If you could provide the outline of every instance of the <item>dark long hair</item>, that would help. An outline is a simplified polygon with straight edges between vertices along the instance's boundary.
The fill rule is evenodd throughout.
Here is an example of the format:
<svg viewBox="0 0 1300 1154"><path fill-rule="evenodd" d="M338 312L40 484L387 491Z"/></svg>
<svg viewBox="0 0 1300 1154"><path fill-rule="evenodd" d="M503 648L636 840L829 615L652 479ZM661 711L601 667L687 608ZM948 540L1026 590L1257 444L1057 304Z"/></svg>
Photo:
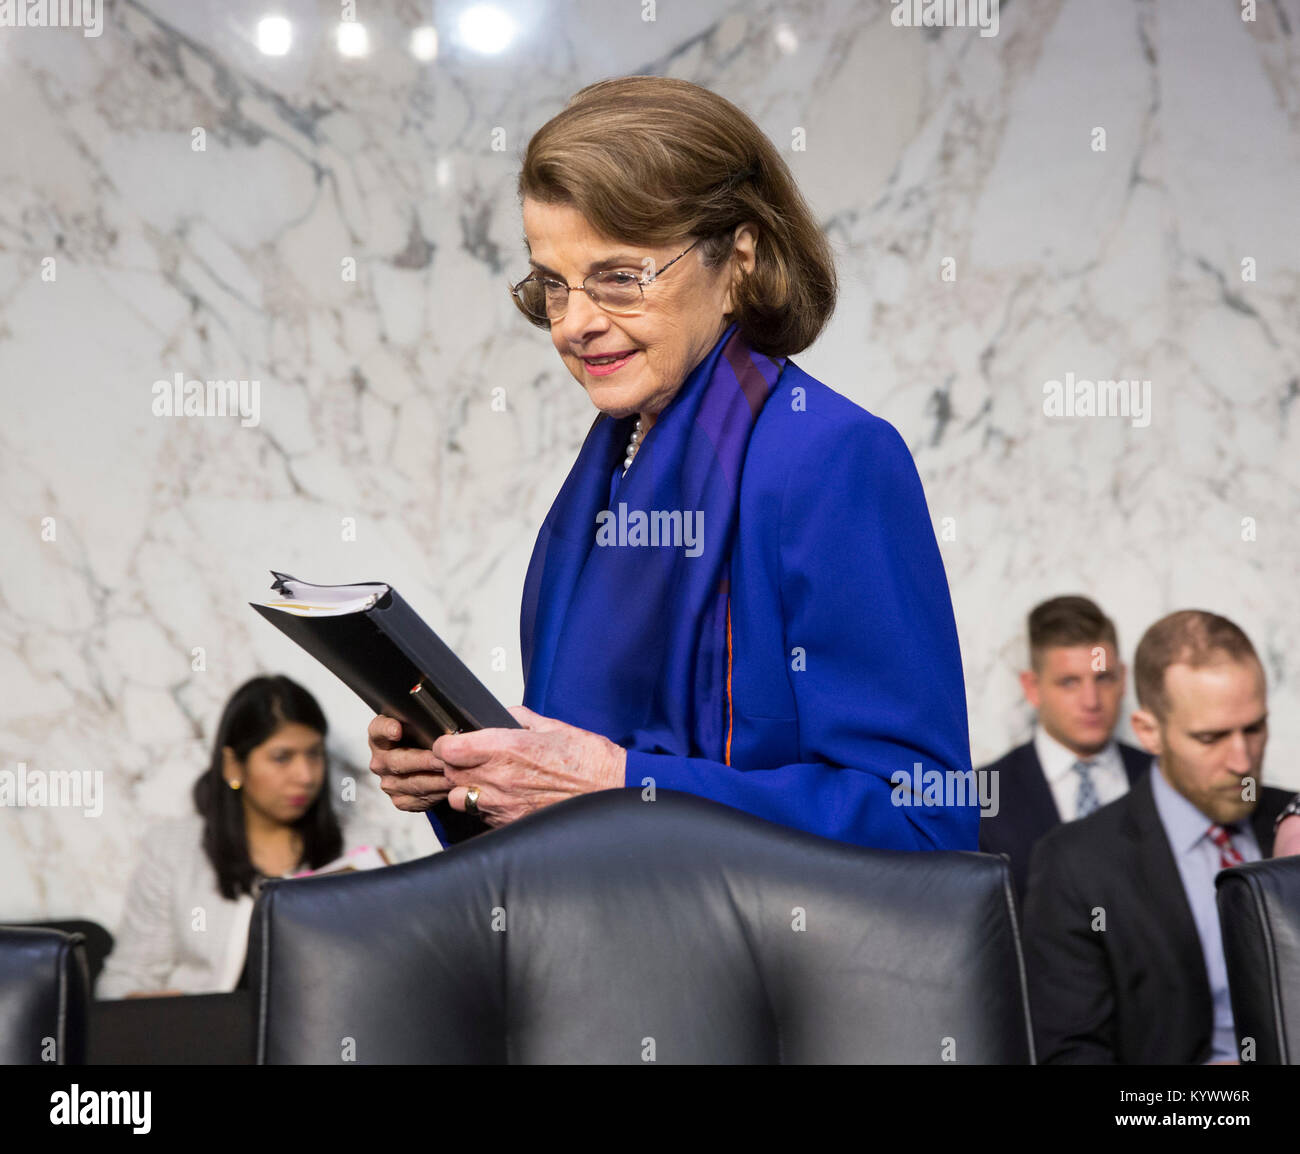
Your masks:
<svg viewBox="0 0 1300 1154"><path fill-rule="evenodd" d="M270 738L284 723L300 723L326 736L328 724L318 703L306 689L284 676L259 676L245 683L229 698L219 722L209 766L194 783L193 796L196 808L204 820L203 847L216 872L223 897L233 901L240 893L252 893L259 874L249 855L241 793L230 788L223 778L224 748L228 746L242 763L252 750ZM343 841L340 825L331 805L328 772L316 799L293 826L303 838L305 864L315 869L341 856Z"/></svg>

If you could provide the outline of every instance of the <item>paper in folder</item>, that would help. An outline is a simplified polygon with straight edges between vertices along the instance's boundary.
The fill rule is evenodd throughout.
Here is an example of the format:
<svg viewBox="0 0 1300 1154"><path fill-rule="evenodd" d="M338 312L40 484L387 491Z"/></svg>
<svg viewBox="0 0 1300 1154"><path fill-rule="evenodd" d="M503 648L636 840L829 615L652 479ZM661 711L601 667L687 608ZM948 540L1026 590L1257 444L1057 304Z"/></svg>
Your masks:
<svg viewBox="0 0 1300 1154"><path fill-rule="evenodd" d="M328 668L376 712L396 719L403 725L402 745L428 749L440 735L486 728L520 728L519 723L391 586L379 582L331 586L313 585L274 571L272 587L281 596L251 607ZM432 810L451 844L487 829L481 818L455 811L443 800Z"/></svg>

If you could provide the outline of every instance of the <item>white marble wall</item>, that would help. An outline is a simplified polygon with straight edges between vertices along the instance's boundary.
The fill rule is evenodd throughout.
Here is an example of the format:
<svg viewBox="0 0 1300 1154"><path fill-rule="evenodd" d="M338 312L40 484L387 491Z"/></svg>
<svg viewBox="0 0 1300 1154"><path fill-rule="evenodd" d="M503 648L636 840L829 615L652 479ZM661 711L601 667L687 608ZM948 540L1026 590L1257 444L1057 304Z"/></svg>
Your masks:
<svg viewBox="0 0 1300 1154"><path fill-rule="evenodd" d="M1274 706L1268 776L1300 786L1296 515L1300 424L1300 2L1261 0L1252 24L1227 0L1019 0L1001 5L998 35L894 27L888 3L816 0L779 3L505 2L518 36L500 55L478 55L456 32L466 4L357 1L370 53L342 59L333 42L340 6L314 0L117 0L96 39L69 29L0 28L0 680L0 764L103 771L106 797L98 820L56 809L0 810L0 916L117 918L137 840L150 821L182 811L223 700L256 671L281 670L309 685L328 710L338 757L364 765L365 707L247 609L275 567L315 581L392 580L507 703L522 695L517 629L520 587L535 532L587 429L592 410L542 335L517 318L504 287L523 267L514 183L518 150L577 87L609 74L661 72L707 84L743 105L782 148L840 253L842 303L822 341L798 359L807 370L897 425L914 450L940 530L963 643L975 760L985 760L1027 732L1015 685L1027 609L1055 592L1087 591L1116 617L1126 658L1148 622L1174 608L1204 605L1237 619L1265 655ZM1065 376L1151 380L1151 422L1044 416L1043 382ZM260 380L260 421L152 416L152 383L175 376ZM424 820L395 813L363 770L355 820L407 857L434 848ZM254 45L256 22L273 9L294 23L290 53L266 57ZM411 29L431 19L440 34L436 59L418 62L406 48Z"/></svg>

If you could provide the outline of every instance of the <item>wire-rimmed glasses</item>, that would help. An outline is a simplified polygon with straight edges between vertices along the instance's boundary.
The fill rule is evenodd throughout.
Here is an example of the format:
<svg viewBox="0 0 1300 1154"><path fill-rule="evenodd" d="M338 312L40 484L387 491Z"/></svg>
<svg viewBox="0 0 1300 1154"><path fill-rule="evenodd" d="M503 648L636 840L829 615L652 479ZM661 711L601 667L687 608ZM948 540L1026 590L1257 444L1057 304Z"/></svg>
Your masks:
<svg viewBox="0 0 1300 1154"><path fill-rule="evenodd" d="M600 270L591 274L578 286L571 286L551 274L534 272L509 289L517 306L533 324L546 328L566 315L570 293L579 290L584 291L597 306L614 315L623 315L637 312L644 304L644 288L654 282L701 241L702 236L654 273L644 278L626 270Z"/></svg>

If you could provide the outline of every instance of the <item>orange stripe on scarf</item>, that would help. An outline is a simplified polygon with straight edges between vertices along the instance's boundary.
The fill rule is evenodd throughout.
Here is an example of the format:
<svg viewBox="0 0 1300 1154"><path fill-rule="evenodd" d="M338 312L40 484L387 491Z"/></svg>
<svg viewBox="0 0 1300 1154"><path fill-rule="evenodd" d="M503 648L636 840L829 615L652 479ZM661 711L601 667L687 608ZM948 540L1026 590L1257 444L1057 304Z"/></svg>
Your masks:
<svg viewBox="0 0 1300 1154"><path fill-rule="evenodd" d="M728 713L728 731L725 750L724 763L730 766L730 756L734 715L734 709L732 699L732 641L730 603L730 598L728 594L726 617L727 649L727 673L726 686Z"/></svg>

